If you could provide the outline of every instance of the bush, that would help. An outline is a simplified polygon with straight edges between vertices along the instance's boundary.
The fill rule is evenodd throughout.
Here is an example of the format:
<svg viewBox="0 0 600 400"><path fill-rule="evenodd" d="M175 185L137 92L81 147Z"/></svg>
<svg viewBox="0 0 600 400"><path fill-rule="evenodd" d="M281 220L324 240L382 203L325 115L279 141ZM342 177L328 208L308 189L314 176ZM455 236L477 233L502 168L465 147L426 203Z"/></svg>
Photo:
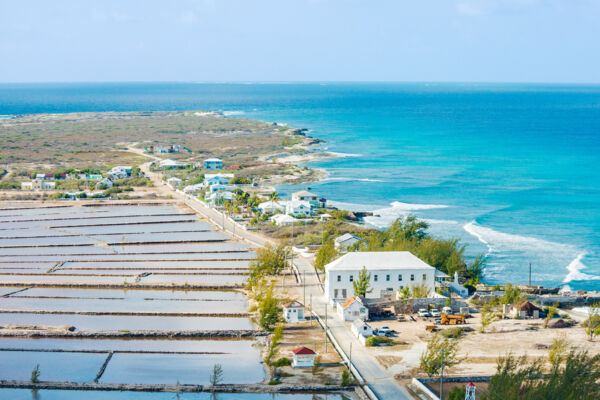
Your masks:
<svg viewBox="0 0 600 400"><path fill-rule="evenodd" d="M459 387L457 386L453 386L448 393L447 400L463 400L465 399L466 391L466 387L464 386Z"/></svg>
<svg viewBox="0 0 600 400"><path fill-rule="evenodd" d="M278 367L291 366L291 361L290 359L286 357L283 357L279 359L273 364L274 367Z"/></svg>
<svg viewBox="0 0 600 400"><path fill-rule="evenodd" d="M352 384L352 379L350 374L348 370L346 369L345 368L342 372L341 379L341 386L348 386Z"/></svg>
<svg viewBox="0 0 600 400"><path fill-rule="evenodd" d="M366 339L366 346L369 347L373 347L383 345L392 345L395 343L393 339L387 337L377 336L372 336Z"/></svg>
<svg viewBox="0 0 600 400"><path fill-rule="evenodd" d="M464 333L466 331L462 328L456 327L452 328L451 328L440 330L440 334L446 338L457 338L461 337Z"/></svg>
<svg viewBox="0 0 600 400"><path fill-rule="evenodd" d="M37 383L39 382L40 372L39 364L37 364L35 368L32 370L30 379L32 383Z"/></svg>

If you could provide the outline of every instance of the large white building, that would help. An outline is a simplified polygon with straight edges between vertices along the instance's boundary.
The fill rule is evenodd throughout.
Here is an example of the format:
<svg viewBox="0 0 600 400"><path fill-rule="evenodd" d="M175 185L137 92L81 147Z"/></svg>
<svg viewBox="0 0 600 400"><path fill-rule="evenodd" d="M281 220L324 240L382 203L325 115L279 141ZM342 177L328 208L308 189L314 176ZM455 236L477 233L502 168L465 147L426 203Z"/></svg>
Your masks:
<svg viewBox="0 0 600 400"><path fill-rule="evenodd" d="M353 281L358 278L359 273L364 267L370 275L370 287L372 291L365 296L369 298L380 298L395 294L401 288L425 285L433 293L435 286L436 276L446 276L442 272L438 271L409 252L405 251L395 252L354 252L348 253L326 265L325 293L328 301L343 302L354 296Z"/></svg>

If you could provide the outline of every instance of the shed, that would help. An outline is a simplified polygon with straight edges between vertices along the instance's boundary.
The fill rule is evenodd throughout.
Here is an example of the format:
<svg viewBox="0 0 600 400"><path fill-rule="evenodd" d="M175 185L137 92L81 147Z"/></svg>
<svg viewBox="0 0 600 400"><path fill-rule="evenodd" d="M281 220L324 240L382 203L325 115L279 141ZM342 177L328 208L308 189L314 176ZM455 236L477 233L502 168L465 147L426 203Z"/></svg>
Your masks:
<svg viewBox="0 0 600 400"><path fill-rule="evenodd" d="M314 366L314 362L316 354L316 352L311 349L304 346L302 346L293 350L293 359L292 366L295 368L310 368Z"/></svg>
<svg viewBox="0 0 600 400"><path fill-rule="evenodd" d="M355 319L352 323L352 328L351 326L352 331L362 344L365 345L366 343L366 338L367 338L373 335L373 328L364 321L360 319Z"/></svg>
<svg viewBox="0 0 600 400"><path fill-rule="evenodd" d="M283 315L284 319L288 322L297 322L305 320L305 306L301 303L297 301L293 301L284 305L283 310Z"/></svg>
<svg viewBox="0 0 600 400"><path fill-rule="evenodd" d="M525 301L519 305L519 311L520 311L519 315L522 317L528 317L539 318L539 316L540 308L539 308L530 302L529 301Z"/></svg>
<svg viewBox="0 0 600 400"><path fill-rule="evenodd" d="M337 303L337 312L340 318L344 321L353 321L357 319L366 320L368 319L368 309L362 302L359 297L351 297L343 303Z"/></svg>

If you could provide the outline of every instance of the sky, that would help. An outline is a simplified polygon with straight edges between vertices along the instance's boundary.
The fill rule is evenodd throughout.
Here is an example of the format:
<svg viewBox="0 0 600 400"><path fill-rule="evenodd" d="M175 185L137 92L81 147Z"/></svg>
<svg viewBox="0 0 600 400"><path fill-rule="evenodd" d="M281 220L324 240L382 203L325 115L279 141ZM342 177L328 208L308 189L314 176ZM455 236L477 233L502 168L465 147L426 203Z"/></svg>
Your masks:
<svg viewBox="0 0 600 400"><path fill-rule="evenodd" d="M531 82L600 83L600 0L142 0L0 0L0 82L56 82L149 81L226 82L351 81Z"/></svg>

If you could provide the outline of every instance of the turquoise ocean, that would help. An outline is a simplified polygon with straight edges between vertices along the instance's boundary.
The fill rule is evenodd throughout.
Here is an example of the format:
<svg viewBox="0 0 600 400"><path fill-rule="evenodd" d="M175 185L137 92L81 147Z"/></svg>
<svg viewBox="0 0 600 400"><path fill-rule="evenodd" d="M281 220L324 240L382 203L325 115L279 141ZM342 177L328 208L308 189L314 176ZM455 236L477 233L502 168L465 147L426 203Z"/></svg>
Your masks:
<svg viewBox="0 0 600 400"><path fill-rule="evenodd" d="M229 84L157 83L98 84L0 84L0 115L97 111L171 110L216 110L230 116L261 119L309 129L309 134L326 141L320 148L337 153L339 157L312 162L307 165L327 171L325 180L305 185L279 187L282 193L309 187L335 204L351 209L373 211L376 216L366 219L369 224L383 228L400 216L413 214L430 222L432 233L444 237L458 237L467 245L467 255L486 254L488 258L485 280L491 283L500 282L527 283L530 262L532 267L532 283L600 291L600 86L576 85L389 83Z"/></svg>

